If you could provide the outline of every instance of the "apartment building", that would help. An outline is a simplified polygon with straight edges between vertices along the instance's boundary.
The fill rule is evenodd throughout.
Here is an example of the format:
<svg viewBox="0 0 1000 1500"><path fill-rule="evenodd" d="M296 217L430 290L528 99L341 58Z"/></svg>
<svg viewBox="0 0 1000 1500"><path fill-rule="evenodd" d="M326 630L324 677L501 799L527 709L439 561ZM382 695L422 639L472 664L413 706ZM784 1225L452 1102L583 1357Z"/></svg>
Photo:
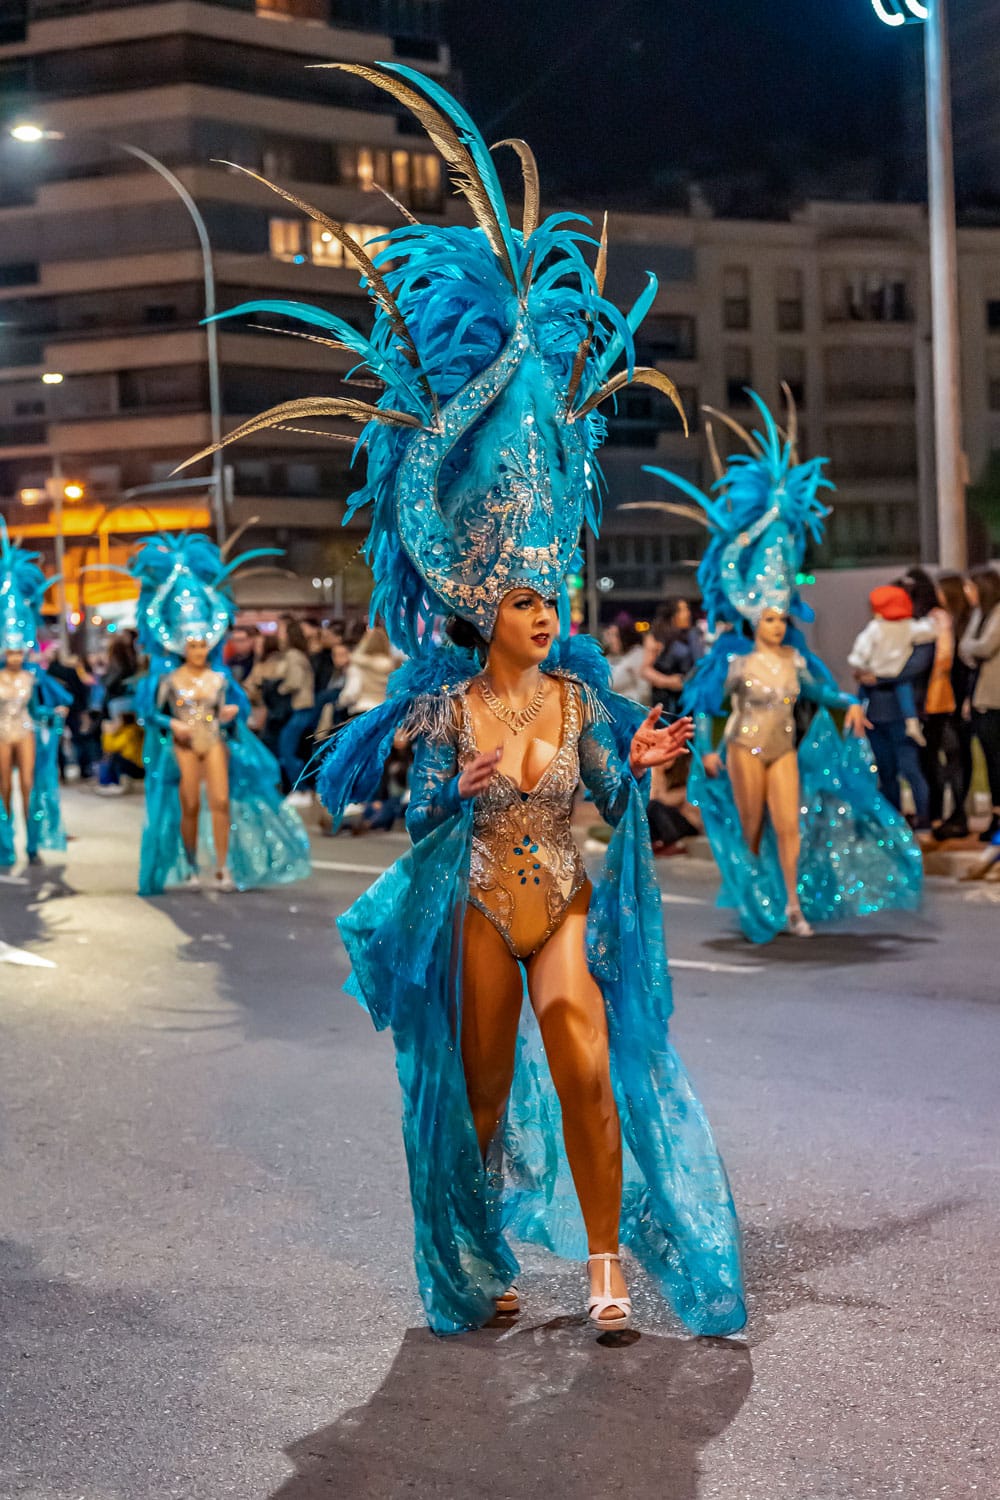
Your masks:
<svg viewBox="0 0 1000 1500"><path fill-rule="evenodd" d="M661 289L639 353L668 372L683 392L689 413L710 404L748 425L754 414L744 390L748 385L776 404L784 381L796 396L803 456L826 455L837 489L825 543L811 558L815 567L890 565L936 556L927 218L918 205L809 203L786 222L728 221L702 217L615 216L610 225L615 296L644 265L660 273ZM959 232L964 440L970 479L976 482L1000 453L1000 229L967 228ZM606 465L614 503L667 496L665 486L642 473L642 462L676 470L707 485L711 480L701 423L688 441L678 431L665 402L638 391L626 394L610 430ZM700 551L696 531L653 513L612 509L598 552L598 573L614 582L613 597L646 604L685 583ZM735 443L716 422L724 446Z"/></svg>
<svg viewBox="0 0 1000 1500"><path fill-rule="evenodd" d="M448 51L439 39L439 0L168 0L164 3L115 3L111 0L35 0L0 12L0 185L0 496L9 522L29 529L44 546L50 529L46 483L55 469L84 487L84 500L63 509L69 535L86 533L85 508L94 514L135 488L163 483L178 462L211 440L203 265L193 221L173 186L119 145L138 147L168 166L195 200L209 234L220 309L260 296L316 300L361 326L367 306L340 245L258 184L218 163L237 162L283 184L368 240L400 220L375 183L425 217L442 211L445 192L440 160L379 91L353 77L308 65L336 60L400 59L449 81ZM338 531L350 482L350 445L283 432L233 453L229 528L258 515L258 539L286 547L288 566L307 577L339 575L358 545ZM250 326L267 318L220 325L219 358L224 429L276 402L309 392L336 391L353 358L300 340L282 339ZM188 517L194 496L165 493L154 498L159 520ZM9 133L19 125L33 125L42 139L16 141Z"/></svg>
<svg viewBox="0 0 1000 1500"><path fill-rule="evenodd" d="M349 76L306 66L324 60L399 58L450 81L437 0L38 0L0 6L0 501L8 518L45 542L52 529L45 488L55 469L80 484L95 513L134 488L162 483L177 463L210 439L202 263L190 216L173 188L118 143L148 150L176 173L199 206L211 239L220 308L262 295L316 301L363 327L369 308L339 245L289 205L217 161L238 162L276 180L369 239L397 222L380 184L426 219L461 216L427 140L376 91ZM816 565L890 565L935 554L926 222L917 205L810 203L785 222L715 220L695 205L690 215L615 214L610 221L609 294L623 304L635 299L652 269L661 283L637 356L668 371L681 390L694 432L685 440L671 405L643 388L624 393L610 420L603 465L608 481L608 517L596 559L605 612L650 608L665 591L689 586L703 537L686 522L621 505L668 495L642 465L673 468L707 486L712 480L698 408L707 403L748 421L747 385L776 403L783 380L796 393L803 453L828 455L838 488L835 512ZM229 527L260 516L259 539L284 546L289 566L327 599L361 602L368 578L353 558L362 535L339 528L352 487L349 443L271 432L233 450ZM969 228L960 232L965 440L972 479L1000 452L1000 230ZM259 331L253 320L222 325L219 343L223 421L227 429L266 406L305 393L340 391L352 356ZM12 140L9 129L28 122L43 132L35 143ZM191 501L173 497L179 520Z"/></svg>

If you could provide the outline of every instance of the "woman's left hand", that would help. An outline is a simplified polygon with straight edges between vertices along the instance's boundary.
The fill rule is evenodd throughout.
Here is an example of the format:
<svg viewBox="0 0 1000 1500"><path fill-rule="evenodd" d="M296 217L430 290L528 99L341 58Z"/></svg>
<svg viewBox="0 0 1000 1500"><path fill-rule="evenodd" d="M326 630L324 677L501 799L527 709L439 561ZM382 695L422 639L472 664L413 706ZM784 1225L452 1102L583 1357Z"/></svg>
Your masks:
<svg viewBox="0 0 1000 1500"><path fill-rule="evenodd" d="M235 704L226 704L221 708L220 715L220 721L224 724L229 724L236 718L239 712L239 707Z"/></svg>
<svg viewBox="0 0 1000 1500"><path fill-rule="evenodd" d="M645 770L655 766L668 767L678 760L680 756L688 753L687 747L694 734L693 720L688 716L678 719L661 729L657 727L662 711L662 705L657 704L652 707L633 737L630 749L630 764L634 774L641 775Z"/></svg>
<svg viewBox="0 0 1000 1500"><path fill-rule="evenodd" d="M856 703L850 706L845 713L844 724L845 729L849 731L859 738L864 737L866 730L870 729L872 726L861 704Z"/></svg>

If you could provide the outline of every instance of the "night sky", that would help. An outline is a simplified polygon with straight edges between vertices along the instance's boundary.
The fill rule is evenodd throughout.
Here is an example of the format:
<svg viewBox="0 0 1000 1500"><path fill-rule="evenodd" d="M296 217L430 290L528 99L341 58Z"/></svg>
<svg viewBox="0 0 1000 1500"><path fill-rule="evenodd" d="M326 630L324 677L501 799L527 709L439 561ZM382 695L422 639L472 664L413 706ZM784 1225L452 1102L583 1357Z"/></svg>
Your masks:
<svg viewBox="0 0 1000 1500"><path fill-rule="evenodd" d="M905 184L905 151L899 126L903 78L919 57L920 27L891 31L878 22L867 0L591 0L449 0L447 29L470 107L489 141L508 134L524 135L537 152L546 194L601 202L672 206L683 201L688 180L714 185L708 193L718 209L752 213L786 195L898 196Z"/></svg>

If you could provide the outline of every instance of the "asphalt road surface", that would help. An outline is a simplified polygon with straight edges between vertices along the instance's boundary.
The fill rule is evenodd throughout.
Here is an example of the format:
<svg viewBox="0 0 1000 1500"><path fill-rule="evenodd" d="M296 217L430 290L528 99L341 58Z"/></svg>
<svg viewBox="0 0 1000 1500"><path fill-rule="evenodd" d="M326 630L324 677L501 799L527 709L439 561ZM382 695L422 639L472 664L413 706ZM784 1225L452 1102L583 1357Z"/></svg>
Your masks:
<svg viewBox="0 0 1000 1500"><path fill-rule="evenodd" d="M340 989L346 971L332 919L405 844L401 835L315 839L316 874L303 886L239 896L185 893L145 902L133 893L142 800L101 801L76 788L66 798L74 838L67 857L0 883L0 1494L33 1500L424 1500L603 1499L725 1500L959 1500L1000 1496L996 1352L1000 1321L1000 888L933 884L922 915L870 919L814 939L751 949L715 905L712 867L697 859L660 861L677 1004L673 1034L707 1105L730 1170L744 1224L751 1317L745 1340L689 1340L635 1272L638 1335L597 1343L583 1321L583 1269L531 1252L521 1282L526 1309L514 1326L438 1342L423 1329L410 1263L410 1225L391 1045Z"/></svg>

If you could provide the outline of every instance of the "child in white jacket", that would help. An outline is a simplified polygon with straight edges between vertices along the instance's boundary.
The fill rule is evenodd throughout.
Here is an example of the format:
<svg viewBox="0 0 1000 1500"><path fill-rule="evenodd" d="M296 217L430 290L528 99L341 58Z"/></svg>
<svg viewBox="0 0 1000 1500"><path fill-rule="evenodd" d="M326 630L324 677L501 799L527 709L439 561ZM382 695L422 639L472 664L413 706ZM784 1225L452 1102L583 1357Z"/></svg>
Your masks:
<svg viewBox="0 0 1000 1500"><path fill-rule="evenodd" d="M933 641L937 635L937 625L933 618L913 619L912 600L903 587L889 585L877 588L869 595L873 617L859 634L848 656L848 662L859 677L870 676L881 679L890 679L898 676L905 666L915 645ZM919 745L926 744L917 714L912 683L904 681L896 685L897 702L904 717L907 735Z"/></svg>

